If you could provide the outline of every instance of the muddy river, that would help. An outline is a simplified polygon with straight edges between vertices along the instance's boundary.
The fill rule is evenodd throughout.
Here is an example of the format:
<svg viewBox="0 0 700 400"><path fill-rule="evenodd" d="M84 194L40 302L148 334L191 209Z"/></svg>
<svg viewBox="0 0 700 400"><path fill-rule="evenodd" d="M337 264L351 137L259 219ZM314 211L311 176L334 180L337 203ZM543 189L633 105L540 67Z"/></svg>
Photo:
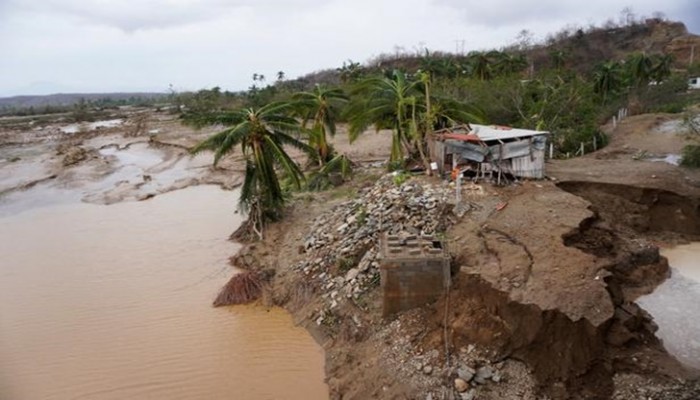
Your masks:
<svg viewBox="0 0 700 400"><path fill-rule="evenodd" d="M99 399L327 399L327 388L323 381L323 351L304 330L294 326L289 315L281 310L258 307L212 308L210 302L232 273L226 261L237 246L226 239L240 218L233 211L237 195L208 185L171 192L147 201L118 203L109 206L80 203L45 205L16 212L16 204L0 204L14 209L0 214L0 400Z"/></svg>
<svg viewBox="0 0 700 400"><path fill-rule="evenodd" d="M659 327L657 335L663 342L666 349L683 363L696 368L700 368L700 314L697 306L700 302L700 242L662 250L662 254L668 258L672 271L671 277L661 285L651 294L638 299L638 303L653 316Z"/></svg>

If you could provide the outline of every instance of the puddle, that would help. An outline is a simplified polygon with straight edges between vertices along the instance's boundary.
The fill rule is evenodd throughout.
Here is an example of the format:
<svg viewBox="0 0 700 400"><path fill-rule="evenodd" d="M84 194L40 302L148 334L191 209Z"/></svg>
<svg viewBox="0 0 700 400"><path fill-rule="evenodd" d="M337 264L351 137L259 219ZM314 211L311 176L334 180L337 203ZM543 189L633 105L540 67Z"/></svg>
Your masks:
<svg viewBox="0 0 700 400"><path fill-rule="evenodd" d="M109 120L104 120L87 123L77 123L68 125L60 128L63 133L72 134L77 133L81 131L90 131L95 130L99 128L110 128L117 127L122 125L124 121L123 119L113 119Z"/></svg>

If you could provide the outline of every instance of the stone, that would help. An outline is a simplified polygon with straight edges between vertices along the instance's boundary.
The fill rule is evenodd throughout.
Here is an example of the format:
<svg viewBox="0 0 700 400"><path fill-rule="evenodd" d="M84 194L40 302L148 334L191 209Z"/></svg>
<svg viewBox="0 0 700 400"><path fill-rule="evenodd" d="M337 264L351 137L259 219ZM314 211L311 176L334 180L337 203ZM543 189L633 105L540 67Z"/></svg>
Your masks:
<svg viewBox="0 0 700 400"><path fill-rule="evenodd" d="M454 381L454 386L456 390L460 393L466 392L469 388L469 384L464 380L460 378L456 378Z"/></svg>
<svg viewBox="0 0 700 400"><path fill-rule="evenodd" d="M475 389L472 389L460 394L460 398L463 400L474 400L476 395L476 391Z"/></svg>
<svg viewBox="0 0 700 400"><path fill-rule="evenodd" d="M488 366L483 366L485 367L478 368L476 372L476 377L486 380L486 379L490 379L493 375L493 370L492 368Z"/></svg>
<svg viewBox="0 0 700 400"><path fill-rule="evenodd" d="M496 372L491 378L493 382L498 383L500 382L502 378L500 374L501 373Z"/></svg>
<svg viewBox="0 0 700 400"><path fill-rule="evenodd" d="M351 269L347 271L345 278L346 281L351 281L354 279L359 275L360 271L358 268L351 268Z"/></svg>
<svg viewBox="0 0 700 400"><path fill-rule="evenodd" d="M427 375L430 375L433 371L433 367L429 365L427 365L423 367L423 373Z"/></svg>
<svg viewBox="0 0 700 400"><path fill-rule="evenodd" d="M471 381L474 376L475 372L473 369L467 366L462 366L457 369L457 375L462 379L468 382Z"/></svg>

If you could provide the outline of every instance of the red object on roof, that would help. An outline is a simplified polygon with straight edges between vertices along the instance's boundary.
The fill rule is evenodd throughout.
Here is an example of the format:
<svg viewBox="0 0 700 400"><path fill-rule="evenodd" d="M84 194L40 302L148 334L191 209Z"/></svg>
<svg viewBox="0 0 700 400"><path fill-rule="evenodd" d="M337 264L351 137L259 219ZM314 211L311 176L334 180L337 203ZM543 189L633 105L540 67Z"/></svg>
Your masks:
<svg viewBox="0 0 700 400"><path fill-rule="evenodd" d="M470 133L470 134L447 133L446 133L441 136L445 139L452 139L462 141L477 142L475 143L481 142L481 139L475 134Z"/></svg>

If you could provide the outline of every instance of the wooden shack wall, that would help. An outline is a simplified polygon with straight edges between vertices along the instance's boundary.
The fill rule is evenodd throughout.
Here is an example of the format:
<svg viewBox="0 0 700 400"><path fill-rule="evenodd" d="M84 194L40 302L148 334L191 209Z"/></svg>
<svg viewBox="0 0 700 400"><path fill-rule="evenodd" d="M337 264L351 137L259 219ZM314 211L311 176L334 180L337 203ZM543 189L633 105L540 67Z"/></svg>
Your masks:
<svg viewBox="0 0 700 400"><path fill-rule="evenodd" d="M532 155L513 158L510 160L511 162L512 173L516 176L524 178L543 179L545 176L545 150L532 149Z"/></svg>

